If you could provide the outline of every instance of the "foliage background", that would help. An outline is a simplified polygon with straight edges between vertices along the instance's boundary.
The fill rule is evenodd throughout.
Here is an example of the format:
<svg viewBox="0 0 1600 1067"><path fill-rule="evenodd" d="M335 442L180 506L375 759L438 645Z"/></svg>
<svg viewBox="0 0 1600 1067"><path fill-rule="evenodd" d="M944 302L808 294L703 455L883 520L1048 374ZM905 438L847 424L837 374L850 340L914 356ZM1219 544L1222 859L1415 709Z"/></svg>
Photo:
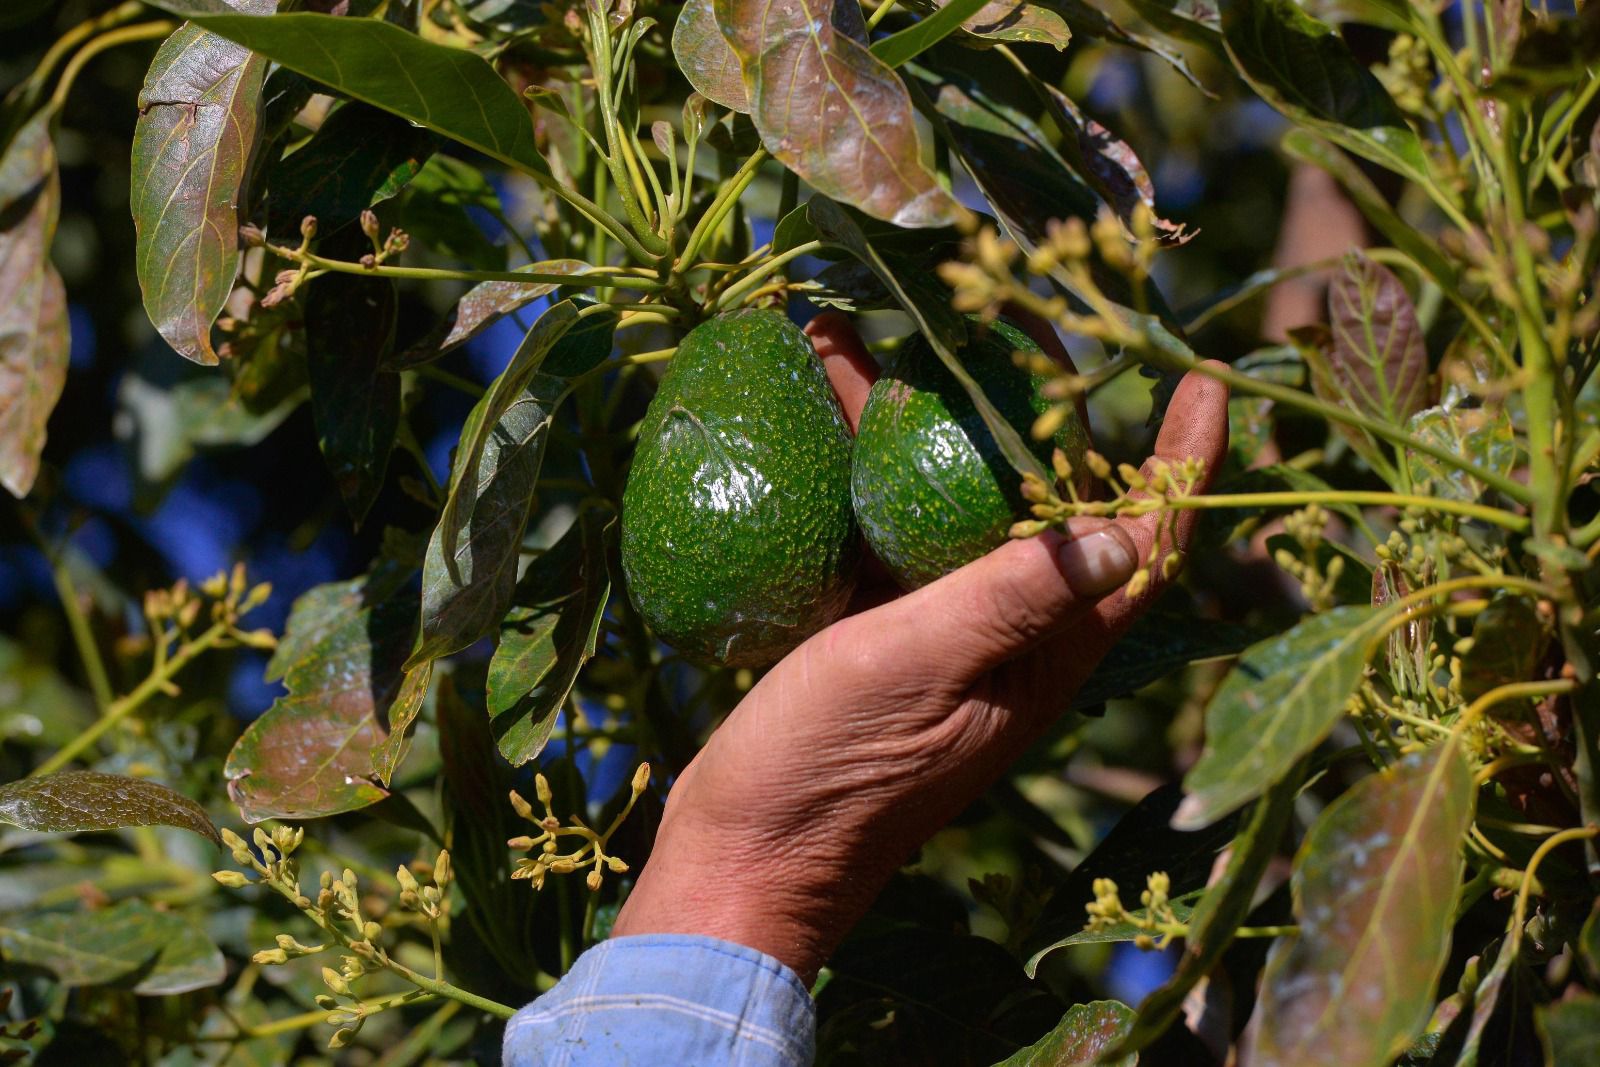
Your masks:
<svg viewBox="0 0 1600 1067"><path fill-rule="evenodd" d="M134 104L154 43L109 51L81 75L61 120L62 217L54 255L69 290L73 346L67 390L52 420L40 487L26 503L0 505L0 780L16 780L93 718L85 678L59 605L62 573L86 600L122 693L141 679L139 598L184 577L193 585L239 561L273 593L249 623L281 632L295 598L316 586L365 573L389 526L425 531L433 517L400 483L416 472L399 452L367 523L354 530L320 453L309 404L253 412L216 389L219 373L178 359L140 309L127 207ZM1072 1001L1137 1001L1170 974L1176 953L1087 944L1059 957L1047 993L1021 976L1013 933L1026 924L1076 929L1093 894L1077 865L1118 827L1145 845L1121 856L1125 894L1155 867L1208 866L1218 840L1183 838L1166 828L1178 781L1199 752L1202 710L1226 666L1201 662L1060 732L928 846L842 950L821 998L823 1059L840 1063L992 1063L1039 1037ZM139 899L192 916L226 955L226 980L166 998L141 996L125 981L65 990L28 965L4 964L14 1018L43 1017L37 1062L132 1061L407 1062L492 1059L497 1032L447 1003L376 1015L351 1051L323 1052L321 1023L261 1033L245 1043L190 1043L192 1023L227 1033L230 1017L257 1024L311 1013L318 980L308 961L263 968L247 961L296 919L282 902L246 903L208 878L219 859L201 839L167 828L53 839L11 828L0 834L0 915ZM1188 55L1211 100L1155 56L1080 36L1036 71L1125 138L1150 167L1161 212L1198 235L1159 258L1156 277L1173 307L1200 305L1266 266L1336 255L1327 231L1361 234L1335 198L1301 173L1299 224L1284 224L1292 171L1277 147L1286 123L1201 48ZM204 803L218 825L238 824L222 783L222 763L241 730L284 691L263 679L267 653L243 648L208 655L183 675L181 694L157 699L97 767L165 782ZM393 802L315 823L307 868L351 866L365 881L437 851L415 828L417 813L436 822L455 800L441 793L438 722L471 707L490 649L480 644L457 658L432 710L421 720ZM1214 529L1161 613L1216 621L1219 633L1268 633L1290 625L1306 604L1255 541L1229 543ZM537 765L593 817L624 788L640 755L624 724L571 758L561 725ZM1238 306L1193 339L1201 352L1240 356L1318 309L1316 283ZM1149 382L1127 374L1094 398L1096 442L1113 461L1139 459L1151 440ZM434 478L448 482L450 458L472 398L432 380L417 392L409 420ZM0 32L0 89L22 79L58 32L112 5L72 0ZM537 991L503 965L458 915L449 960L462 985L516 1004ZM439 368L483 385L504 369L539 304L449 354ZM550 888L538 899L523 885L537 967L559 974L564 950L554 927L582 910L581 889ZM473 208L431 224L461 237L468 262L523 261L492 214ZM1440 989L1451 990L1506 919L1488 901L1465 917ZM458 290L430 283L406 287L398 313L399 348L428 331ZM1212 982L1245 1018L1265 943L1241 940L1224 960L1241 983ZM775 178L762 178L745 198L754 245L768 239L781 193ZM1342 763L1300 798L1301 828L1361 773ZM654 797L626 825L616 851L636 867L646 858ZM1323 445L1326 426L1289 416L1276 429L1283 455ZM1279 861L1251 923L1289 921L1286 867ZM540 202L530 182L495 174L497 196L512 219ZM1145 1052L1147 1063L1205 1062L1182 1028ZM686 88L658 51L644 95L675 102ZM905 317L881 311L861 320L870 340L905 334ZM534 539L548 544L572 515L557 490ZM1345 35L1363 58L1380 59L1384 39L1355 25ZM400 225L425 234L430 224L401 200ZM1094 345L1073 345L1087 371L1105 358ZM506 777L533 796L532 765ZM739 679L726 679L711 705L734 699ZM815 310L796 297L789 312L801 320ZM450 262L450 256L421 250L415 262ZM1057 889L1041 918L1036 892ZM687 671L677 682L686 697L698 683ZM649 392L638 387L625 401L640 408ZM61 555L55 573L41 544ZM608 885L600 928L616 894ZM554 453L546 475L564 474Z"/></svg>

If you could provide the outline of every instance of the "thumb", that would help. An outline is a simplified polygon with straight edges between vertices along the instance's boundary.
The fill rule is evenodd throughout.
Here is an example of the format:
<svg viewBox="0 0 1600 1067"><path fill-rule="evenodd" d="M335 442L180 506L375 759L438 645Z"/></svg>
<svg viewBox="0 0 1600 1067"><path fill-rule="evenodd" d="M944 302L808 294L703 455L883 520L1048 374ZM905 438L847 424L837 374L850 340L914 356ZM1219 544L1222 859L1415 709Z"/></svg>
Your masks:
<svg viewBox="0 0 1600 1067"><path fill-rule="evenodd" d="M892 634L908 647L891 661L922 664L949 683L963 687L982 674L1028 650L1092 610L1098 601L1127 582L1139 565L1138 549L1125 529L1105 519L1081 517L1069 521L1070 538L1054 531L1009 543L926 586L874 610L877 634Z"/></svg>

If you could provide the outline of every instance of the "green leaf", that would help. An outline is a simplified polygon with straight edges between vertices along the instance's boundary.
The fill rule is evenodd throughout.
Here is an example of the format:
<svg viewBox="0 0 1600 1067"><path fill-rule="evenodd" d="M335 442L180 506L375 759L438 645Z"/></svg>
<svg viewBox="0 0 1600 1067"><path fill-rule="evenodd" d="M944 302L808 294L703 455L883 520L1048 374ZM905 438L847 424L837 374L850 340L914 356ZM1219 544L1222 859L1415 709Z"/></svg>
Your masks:
<svg viewBox="0 0 1600 1067"><path fill-rule="evenodd" d="M29 830L49 832L106 830L129 826L168 825L188 830L219 843L220 839L204 808L189 798L155 782L86 770L72 770L41 777L25 778L0 786L0 821Z"/></svg>
<svg viewBox="0 0 1600 1067"><path fill-rule="evenodd" d="M740 59L752 117L767 150L824 196L844 201L871 216L909 227L939 226L954 222L960 207L923 162L923 150L908 92L892 69L839 26L829 0L716 0L717 19L726 39ZM852 2L838 9L860 15Z"/></svg>
<svg viewBox="0 0 1600 1067"><path fill-rule="evenodd" d="M1150 25L1170 36L1204 45L1219 55L1223 52L1221 37L1222 31L1220 13L1212 0L1129 0L1131 7Z"/></svg>
<svg viewBox="0 0 1600 1067"><path fill-rule="evenodd" d="M262 90L261 140L264 145L281 149L287 141L294 139L295 121L316 93L316 83L298 72L279 66L268 74Z"/></svg>
<svg viewBox="0 0 1600 1067"><path fill-rule="evenodd" d="M1193 72L1183 52L1159 38L1131 31L1114 21L1097 5L1085 0L1041 0L1045 5L1063 16L1073 33L1097 38L1150 53L1168 64L1203 94L1215 100L1215 96Z"/></svg>
<svg viewBox="0 0 1600 1067"><path fill-rule="evenodd" d="M1408 0L1310 0L1306 5L1307 12L1322 21L1337 24L1354 22L1383 28L1396 33L1412 33L1416 30L1415 15ZM1524 0L1509 0L1520 8ZM1505 0L1492 6L1503 6Z"/></svg>
<svg viewBox="0 0 1600 1067"><path fill-rule="evenodd" d="M273 818L301 820L358 809L382 800L389 792L372 778L373 751L388 736L387 714L403 684L402 664L413 643L418 602L414 586L415 565L408 546L398 546L365 577L317 586L296 601L283 637L267 669L268 680L282 678L289 692L246 729L231 751L224 769L229 794L247 822Z"/></svg>
<svg viewBox="0 0 1600 1067"><path fill-rule="evenodd" d="M336 109L305 144L279 161L267 172L266 185L269 190L267 233L296 243L302 219L311 215L319 221L318 235L326 237L358 218L361 211L396 195L420 172L434 151L434 136L407 121L367 105L353 102Z"/></svg>
<svg viewBox="0 0 1600 1067"><path fill-rule="evenodd" d="M1030 953L1026 971L1033 976L1043 958L1060 948L1093 941L1096 936L1083 932L1087 917L1085 907L1095 899L1094 882L1103 878L1115 881L1131 902L1143 888L1148 875L1159 870L1168 874L1172 898L1186 898L1193 892L1204 888L1219 855L1234 841L1238 820L1230 817L1196 831L1178 831L1169 824L1173 813L1182 798L1181 789L1171 784L1156 788L1127 812L1052 894L1042 908L1026 947Z"/></svg>
<svg viewBox="0 0 1600 1067"><path fill-rule="evenodd" d="M1023 0L990 0L962 22L961 29L977 37L1005 42L1045 44L1062 51L1071 40L1071 32L1062 16L1042 4ZM949 0L924 0L906 5L919 9L944 7Z"/></svg>
<svg viewBox="0 0 1600 1067"><path fill-rule="evenodd" d="M189 1050L176 1049L159 1061L160 1067L279 1067L291 1059L291 1049L301 1035L294 1031L275 1031L265 1025L273 1021L272 1011L261 1001L247 994L240 996L237 985L230 992L227 1005L213 1004L207 1007L195 1035L202 1040L193 1043L194 1056L193 1060L178 1058ZM240 1037L240 1027L248 1027L252 1037Z"/></svg>
<svg viewBox="0 0 1600 1067"><path fill-rule="evenodd" d="M602 616L610 593L610 578L607 566L608 544L614 540L615 517L608 509L584 509L567 533L529 565L513 591L512 607L500 624L500 639L487 673L487 704L500 751L514 767L529 762L543 749L559 712L577 680L579 670L596 652Z"/></svg>
<svg viewBox="0 0 1600 1067"><path fill-rule="evenodd" d="M990 0L947 0L930 15L918 20L906 28L875 41L870 48L871 54L891 68L899 67L963 27L964 23L989 5Z"/></svg>
<svg viewBox="0 0 1600 1067"><path fill-rule="evenodd" d="M523 103L487 61L473 52L425 41L386 20L298 12L261 16L229 13L221 0L155 0L157 5L357 100L368 103L477 150L505 164L541 177L550 176L549 166L534 146L532 119Z"/></svg>
<svg viewBox="0 0 1600 1067"><path fill-rule="evenodd" d="M1510 1012L1497 1012L1508 977L1512 978L1512 990L1508 997L1514 996L1519 980L1524 978L1524 965L1517 962L1517 953L1510 950L1510 938L1522 934L1518 928L1500 942L1493 966L1472 991L1470 1003L1471 1010L1464 1037L1452 1063L1453 1067L1477 1067L1484 1036L1497 1014L1504 1016Z"/></svg>
<svg viewBox="0 0 1600 1067"><path fill-rule="evenodd" d="M1263 99L1288 117L1361 156L1413 180L1426 183L1429 174L1420 141L1377 78L1353 54L1334 30L1301 11L1292 0L1221 0L1224 42L1237 71Z"/></svg>
<svg viewBox="0 0 1600 1067"><path fill-rule="evenodd" d="M1269 955L1255 1013L1244 1040L1247 1061L1258 1067L1382 1067L1403 1051L1428 1019L1436 984L1447 958L1463 863L1461 840L1472 820L1474 793L1471 770L1453 740L1416 755L1361 781L1327 807L1309 831L1296 857L1292 883L1299 934L1277 941Z"/></svg>
<svg viewBox="0 0 1600 1067"><path fill-rule="evenodd" d="M1546 624L1530 600L1521 596L1506 594L1497 596L1473 621L1472 645L1461 654L1461 692L1464 700L1473 701L1500 685L1531 680L1543 658L1549 635ZM1514 714L1515 705L1507 705L1490 714Z"/></svg>
<svg viewBox="0 0 1600 1067"><path fill-rule="evenodd" d="M1072 1005L1053 1030L1038 1042L1006 1059L996 1067L1131 1067L1137 1062L1137 1054L1108 1059L1100 1058L1126 1035L1133 1022L1134 1011L1118 1001L1094 1001Z"/></svg>
<svg viewBox="0 0 1600 1067"><path fill-rule="evenodd" d="M128 899L105 909L71 912L53 912L15 918L0 926L0 948L9 962L30 964L52 970L62 986L70 988L93 985L122 984L145 996L173 995L218 985L226 978L227 969L223 954L202 930L177 914L155 910L140 899Z"/></svg>
<svg viewBox="0 0 1600 1067"><path fill-rule="evenodd" d="M398 298L393 280L332 272L312 282L305 303L305 340L313 413L321 451L353 521L359 527L382 488L390 454L400 425L400 376L384 369L393 347Z"/></svg>
<svg viewBox="0 0 1600 1067"><path fill-rule="evenodd" d="M1411 435L1441 446L1485 469L1509 476L1516 465L1519 454L1510 415L1503 405L1490 408L1446 408L1438 405L1415 412L1405 426ZM1422 495L1471 502L1481 499L1488 489L1484 484L1456 467L1444 464L1434 457L1406 449L1405 457L1414 492Z"/></svg>
<svg viewBox="0 0 1600 1067"><path fill-rule="evenodd" d="M1398 610L1394 607L1344 606L1305 619L1285 633L1249 648L1212 697L1206 713L1206 742L1200 758L1183 780L1187 796L1174 818L1174 825L1186 829L1205 825L1260 793L1324 739L1345 713L1345 705L1358 686L1366 666L1370 646Z"/></svg>
<svg viewBox="0 0 1600 1067"><path fill-rule="evenodd" d="M59 181L54 147L50 135L50 111L42 111L22 127L0 158L0 484L19 499L27 494L35 482L46 437L46 425L65 384L70 344L65 293L62 280L49 258L59 209Z"/></svg>
<svg viewBox="0 0 1600 1067"><path fill-rule="evenodd" d="M1177 1019L1191 990L1217 966L1239 927L1251 911L1256 890L1289 825L1304 774L1301 766L1270 787L1252 808L1248 819L1232 844L1229 861L1221 877L1209 887L1191 915L1183 952L1171 978L1142 1000L1134 1026L1113 1054L1119 1055L1143 1049L1157 1039Z"/></svg>
<svg viewBox="0 0 1600 1067"><path fill-rule="evenodd" d="M504 317L554 292L559 286L553 283L524 283L508 281L490 281L477 284L464 295L440 324L425 337L404 351L394 361L394 369L403 369L431 362L465 343ZM517 269L537 274L582 275L590 266L579 260L563 259L533 263Z"/></svg>
<svg viewBox="0 0 1600 1067"><path fill-rule="evenodd" d="M500 220L504 220L503 206L498 194L481 169L453 156L437 153L430 158L411 182L409 189L413 194L426 195L449 205L464 208L470 207L480 209Z"/></svg>
<svg viewBox="0 0 1600 1067"><path fill-rule="evenodd" d="M1600 898L1596 898L1589 915L1581 928L1575 945L1576 953L1591 981L1600 982Z"/></svg>
<svg viewBox="0 0 1600 1067"><path fill-rule="evenodd" d="M1078 710L1132 694L1190 664L1239 653L1265 636L1260 627L1209 619L1205 626L1196 626L1193 612L1158 608L1141 615L1102 660L1088 680L1072 698L1071 707Z"/></svg>
<svg viewBox="0 0 1600 1067"><path fill-rule="evenodd" d="M714 0L687 0L680 11L671 39L673 53L681 71L695 90L718 105L740 113L749 113L750 108L737 55L724 37L717 23Z"/></svg>
<svg viewBox="0 0 1600 1067"><path fill-rule="evenodd" d="M219 362L208 334L233 288L239 265L238 229L244 182L257 142L261 92L267 65L265 58L195 25L186 23L167 38L156 54L139 95L132 153L131 209L137 237L136 268L147 313L160 334L180 355L205 365Z"/></svg>
<svg viewBox="0 0 1600 1067"><path fill-rule="evenodd" d="M858 223L843 208L821 195L808 200L808 217L820 236L847 250L877 275L918 327L947 368L967 392L1008 462L1021 474L1031 472L1050 482L1050 478L1013 426L1003 418L954 354L966 339L965 321L949 306L948 293L934 278L903 278L895 273L872 245Z"/></svg>
<svg viewBox="0 0 1600 1067"><path fill-rule="evenodd" d="M1545 1051L1546 1061L1551 1067L1591 1067L1600 1061L1600 998L1592 994L1582 994L1571 999L1538 1008L1536 1018Z"/></svg>
<svg viewBox="0 0 1600 1067"><path fill-rule="evenodd" d="M411 184L400 202L397 222L414 242L476 270L501 271L506 270L507 246L493 241L468 210L469 206L481 208L497 218L504 219L499 199L478 169L447 156L435 156Z"/></svg>
<svg viewBox="0 0 1600 1067"><path fill-rule="evenodd" d="M1432 238L1401 218L1393 209L1384 195L1358 165L1331 143L1306 129L1293 129L1286 134L1282 143L1285 152L1292 158L1315 165L1334 178L1360 209L1367 220L1397 248L1409 256L1433 279L1441 285L1454 290L1456 283L1456 270L1441 253Z"/></svg>
<svg viewBox="0 0 1600 1067"><path fill-rule="evenodd" d="M1046 242L1051 229L1062 219L1077 217L1093 221L1100 203L1083 178L1103 161L1092 161L1074 140L1078 169L1057 151L1052 140L1029 116L997 97L993 91L965 74L944 71L934 72L915 66L906 68L914 90L1018 245L1030 252ZM1090 269L1098 287L1131 318L1147 322L1153 333L1169 335L1162 327L1180 329L1154 284L1145 284L1145 301L1155 316L1138 314L1133 308L1138 302L1125 276L1092 259ZM1071 106L1043 81L1031 83L1064 129L1072 130ZM1061 270L1049 272L1051 281L1083 309L1078 286ZM1109 191L1106 180L1099 185Z"/></svg>
<svg viewBox="0 0 1600 1067"><path fill-rule="evenodd" d="M570 385L569 378L588 370L609 353L617 317L607 314L580 320L575 304L565 300L548 310L529 332L508 367L470 413L460 436L447 502L429 541L423 575L421 640L407 664L408 669L466 647L498 626L510 605L522 539L528 521L551 422Z"/></svg>

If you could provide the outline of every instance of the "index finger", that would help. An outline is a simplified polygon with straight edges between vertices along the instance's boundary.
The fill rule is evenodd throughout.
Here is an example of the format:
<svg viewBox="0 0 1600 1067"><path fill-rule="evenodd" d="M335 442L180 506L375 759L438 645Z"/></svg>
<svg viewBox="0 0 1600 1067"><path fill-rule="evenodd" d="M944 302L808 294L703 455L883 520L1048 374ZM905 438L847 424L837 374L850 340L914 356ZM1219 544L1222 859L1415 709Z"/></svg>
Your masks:
<svg viewBox="0 0 1600 1067"><path fill-rule="evenodd" d="M804 328L824 366L842 407L852 434L857 430L861 413L872 385L878 377L878 368L854 327L846 316L836 311L826 311L814 317Z"/></svg>

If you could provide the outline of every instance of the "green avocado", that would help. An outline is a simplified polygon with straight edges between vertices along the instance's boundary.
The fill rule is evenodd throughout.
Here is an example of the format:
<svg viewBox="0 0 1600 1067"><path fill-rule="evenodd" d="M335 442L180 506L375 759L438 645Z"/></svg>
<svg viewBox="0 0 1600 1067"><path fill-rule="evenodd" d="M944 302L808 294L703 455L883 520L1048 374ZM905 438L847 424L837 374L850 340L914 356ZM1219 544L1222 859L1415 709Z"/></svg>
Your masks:
<svg viewBox="0 0 1600 1067"><path fill-rule="evenodd" d="M1028 507L1020 493L1020 477L1005 458L967 393L921 335L908 337L871 391L860 418L852 471L852 493L856 517L870 547L902 586L914 590L1003 544L1014 521L1028 517ZM1052 405L1039 391L1048 379L1017 366L1012 352L1041 350L1022 330L1002 319L986 326L972 319L967 342L956 355L999 412L1048 467L1053 448L1060 447L1078 472L1088 445L1088 432L1074 413L1049 440L1034 441L1029 430L1036 417Z"/></svg>
<svg viewBox="0 0 1600 1067"><path fill-rule="evenodd" d="M621 559L632 603L657 636L694 661L759 667L775 661L842 614L852 592L861 549L850 500L851 435L825 371L805 334L780 312L751 309L732 312L698 326L683 339L645 415L624 495L621 522Z"/></svg>

